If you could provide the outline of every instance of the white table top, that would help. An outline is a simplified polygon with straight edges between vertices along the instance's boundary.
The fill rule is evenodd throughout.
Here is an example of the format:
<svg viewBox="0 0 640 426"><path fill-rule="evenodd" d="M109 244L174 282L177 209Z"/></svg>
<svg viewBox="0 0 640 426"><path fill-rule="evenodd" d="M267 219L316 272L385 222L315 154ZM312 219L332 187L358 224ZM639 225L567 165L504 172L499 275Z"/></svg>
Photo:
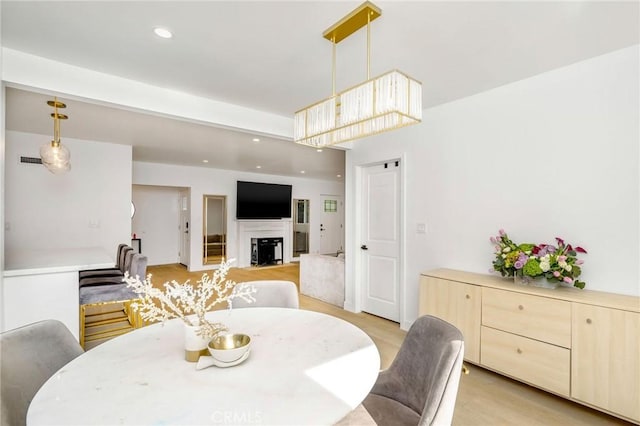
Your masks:
<svg viewBox="0 0 640 426"><path fill-rule="evenodd" d="M252 339L250 356L243 364L228 368L211 367L196 371L196 364L184 361L184 327L182 322L175 320L149 326L116 338L92 349L65 366L40 389L30 405L27 418L27 425L200 425L204 424L329 425L335 423L357 406L367 395L376 380L380 365L379 353L373 342L362 330L347 322L331 316L310 311L278 308L247 308L213 312L209 314L214 320L225 323L231 332L248 334Z"/></svg>
<svg viewBox="0 0 640 426"><path fill-rule="evenodd" d="M104 249L100 247L89 247L87 248L74 248L49 250L7 251L5 254L5 266L4 277L31 275L77 271L81 270L114 267L114 261Z"/></svg>

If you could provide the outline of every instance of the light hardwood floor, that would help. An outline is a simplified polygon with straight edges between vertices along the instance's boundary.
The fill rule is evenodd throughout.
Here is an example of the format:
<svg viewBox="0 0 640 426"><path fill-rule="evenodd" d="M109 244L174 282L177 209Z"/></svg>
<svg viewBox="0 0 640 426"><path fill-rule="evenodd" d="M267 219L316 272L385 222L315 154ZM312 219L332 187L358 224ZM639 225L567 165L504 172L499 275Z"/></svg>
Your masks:
<svg viewBox="0 0 640 426"><path fill-rule="evenodd" d="M489 425L597 425L631 424L618 419L520 383L473 365L467 364L471 374L462 375L455 411L453 424L474 426ZM320 312L339 317L356 325L368 334L378 347L381 357L381 369L387 368L395 356L406 334L396 323L365 313L352 313L310 297L300 295L300 308ZM299 264L293 263L288 265L244 269L232 268L227 278L238 282L256 280L274 279L292 281L299 285ZM147 272L152 274L152 281L157 287L170 280L183 282L189 279L194 282L202 277L203 272L189 273L183 265L162 265L149 267Z"/></svg>

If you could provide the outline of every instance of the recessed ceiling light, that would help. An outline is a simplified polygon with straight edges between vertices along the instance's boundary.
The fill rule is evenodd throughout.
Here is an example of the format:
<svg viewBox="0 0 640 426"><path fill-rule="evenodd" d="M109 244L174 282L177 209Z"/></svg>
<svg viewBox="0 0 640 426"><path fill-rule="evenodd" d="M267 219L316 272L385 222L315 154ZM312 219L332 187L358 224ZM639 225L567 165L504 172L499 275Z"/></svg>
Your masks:
<svg viewBox="0 0 640 426"><path fill-rule="evenodd" d="M257 164L256 169L261 169L262 166L258 165Z"/></svg>
<svg viewBox="0 0 640 426"><path fill-rule="evenodd" d="M252 141L255 142L260 142L260 139L258 138L253 138Z"/></svg>
<svg viewBox="0 0 640 426"><path fill-rule="evenodd" d="M210 160L205 160L207 159L201 161L204 163L208 163L209 161Z"/></svg>
<svg viewBox="0 0 640 426"><path fill-rule="evenodd" d="M318 152L322 152L324 150L320 149L315 150Z"/></svg>
<svg viewBox="0 0 640 426"><path fill-rule="evenodd" d="M341 178L343 176L339 174L338 173L337 178Z"/></svg>
<svg viewBox="0 0 640 426"><path fill-rule="evenodd" d="M305 170L301 170L300 172L301 174L305 174L306 173Z"/></svg>
<svg viewBox="0 0 640 426"><path fill-rule="evenodd" d="M154 29L154 33L158 36L162 38L168 39L172 38L173 34L168 30L164 28L157 27Z"/></svg>

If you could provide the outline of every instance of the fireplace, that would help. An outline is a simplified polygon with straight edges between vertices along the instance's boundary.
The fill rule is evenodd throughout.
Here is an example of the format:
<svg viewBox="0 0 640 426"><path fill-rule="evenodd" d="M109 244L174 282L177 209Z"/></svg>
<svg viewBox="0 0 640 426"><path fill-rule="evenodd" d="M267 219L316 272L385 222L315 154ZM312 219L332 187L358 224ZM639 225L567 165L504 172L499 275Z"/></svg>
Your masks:
<svg viewBox="0 0 640 426"><path fill-rule="evenodd" d="M237 254L237 267L247 267L255 265L280 264L285 264L291 262L291 249L293 228L291 220L237 220L238 231L237 238L238 249ZM262 240L269 240L264 242L263 254L258 260L257 255L257 243L254 251L254 239L256 243Z"/></svg>
<svg viewBox="0 0 640 426"><path fill-rule="evenodd" d="M261 266L266 265L283 264L283 238L251 238L251 265Z"/></svg>

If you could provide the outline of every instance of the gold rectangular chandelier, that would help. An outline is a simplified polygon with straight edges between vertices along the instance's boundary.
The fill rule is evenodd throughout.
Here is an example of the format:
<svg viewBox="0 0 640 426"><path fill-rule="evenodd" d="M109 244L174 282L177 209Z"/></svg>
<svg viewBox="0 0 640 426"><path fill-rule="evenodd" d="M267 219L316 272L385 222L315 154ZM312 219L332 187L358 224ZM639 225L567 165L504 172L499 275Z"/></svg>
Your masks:
<svg viewBox="0 0 640 426"><path fill-rule="evenodd" d="M324 32L323 36L333 43L332 96L296 112L294 119L294 142L318 148L361 138L421 122L422 116L422 87L420 82L397 70L393 70L370 79L370 23L382 14L378 7L367 1ZM338 93L335 92L335 78L336 44L366 25L367 29L367 80L355 86Z"/></svg>

